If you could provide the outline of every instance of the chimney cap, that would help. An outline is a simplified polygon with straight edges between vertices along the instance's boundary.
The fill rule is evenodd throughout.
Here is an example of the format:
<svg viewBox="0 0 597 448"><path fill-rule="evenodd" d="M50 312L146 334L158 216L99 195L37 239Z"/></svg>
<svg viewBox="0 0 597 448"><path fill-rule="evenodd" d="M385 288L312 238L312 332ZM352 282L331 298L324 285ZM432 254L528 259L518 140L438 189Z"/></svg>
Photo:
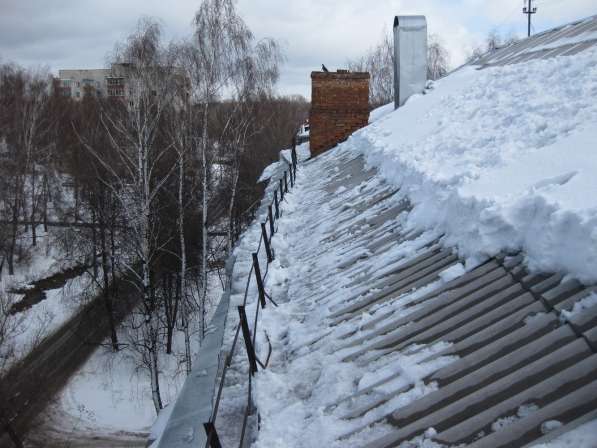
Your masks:
<svg viewBox="0 0 597 448"><path fill-rule="evenodd" d="M395 16L393 25L394 29L398 27L402 29L417 30L421 29L426 28L427 24L426 20L426 16L422 15L402 15L400 16Z"/></svg>
<svg viewBox="0 0 597 448"><path fill-rule="evenodd" d="M339 70L335 72L329 72L315 71L311 72L311 78L314 79L370 79L370 74L367 72L351 72L347 70Z"/></svg>

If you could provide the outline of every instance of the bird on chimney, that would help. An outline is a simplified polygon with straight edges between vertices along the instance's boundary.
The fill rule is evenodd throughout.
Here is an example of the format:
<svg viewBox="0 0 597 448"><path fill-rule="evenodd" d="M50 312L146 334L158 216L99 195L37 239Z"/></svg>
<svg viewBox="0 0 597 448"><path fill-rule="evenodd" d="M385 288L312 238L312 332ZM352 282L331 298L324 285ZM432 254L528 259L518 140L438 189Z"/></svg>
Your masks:
<svg viewBox="0 0 597 448"><path fill-rule="evenodd" d="M322 71L328 73L326 72L330 72L329 71L325 65L323 63L322 65Z"/></svg>

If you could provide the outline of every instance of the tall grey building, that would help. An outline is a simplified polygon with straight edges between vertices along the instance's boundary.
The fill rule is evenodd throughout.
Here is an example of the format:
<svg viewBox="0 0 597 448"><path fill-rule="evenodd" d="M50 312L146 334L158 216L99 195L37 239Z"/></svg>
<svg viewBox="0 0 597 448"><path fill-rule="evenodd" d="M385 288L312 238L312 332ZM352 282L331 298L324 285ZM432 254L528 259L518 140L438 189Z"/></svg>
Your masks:
<svg viewBox="0 0 597 448"><path fill-rule="evenodd" d="M65 96L78 100L86 93L92 94L98 97L119 97L125 99L130 95L128 88L128 64L119 64L112 64L111 69L73 69L59 70L59 82L61 93Z"/></svg>

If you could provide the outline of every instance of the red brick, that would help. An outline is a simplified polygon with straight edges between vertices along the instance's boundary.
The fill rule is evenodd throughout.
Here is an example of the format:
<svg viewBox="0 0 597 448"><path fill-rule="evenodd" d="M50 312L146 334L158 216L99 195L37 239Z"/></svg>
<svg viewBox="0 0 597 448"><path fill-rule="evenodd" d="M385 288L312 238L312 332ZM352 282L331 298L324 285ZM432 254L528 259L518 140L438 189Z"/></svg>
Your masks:
<svg viewBox="0 0 597 448"><path fill-rule="evenodd" d="M344 140L355 131L368 124L369 114L368 98L369 94L369 73L352 73L343 71L334 73L330 72L311 72L312 92L310 121L310 145L312 156L317 155L335 146Z"/></svg>

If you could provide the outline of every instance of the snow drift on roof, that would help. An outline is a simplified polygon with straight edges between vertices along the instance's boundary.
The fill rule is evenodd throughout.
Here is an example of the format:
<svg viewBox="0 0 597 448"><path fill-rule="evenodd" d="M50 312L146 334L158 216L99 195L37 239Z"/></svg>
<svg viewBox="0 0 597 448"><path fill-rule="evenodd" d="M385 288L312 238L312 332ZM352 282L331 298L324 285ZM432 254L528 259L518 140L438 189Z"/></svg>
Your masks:
<svg viewBox="0 0 597 448"><path fill-rule="evenodd" d="M566 273L585 282L597 281L597 155L594 144L597 139L597 49L591 49L571 57L561 57L481 70L465 67L439 82L425 95L415 96L403 107L356 133L346 142L354 151L364 154L369 165L377 167L386 179L406 192L414 207L409 219L411 227L436 229L447 235L446 244L458 247L460 254L470 258L484 258L505 249L525 251L531 269Z"/></svg>

